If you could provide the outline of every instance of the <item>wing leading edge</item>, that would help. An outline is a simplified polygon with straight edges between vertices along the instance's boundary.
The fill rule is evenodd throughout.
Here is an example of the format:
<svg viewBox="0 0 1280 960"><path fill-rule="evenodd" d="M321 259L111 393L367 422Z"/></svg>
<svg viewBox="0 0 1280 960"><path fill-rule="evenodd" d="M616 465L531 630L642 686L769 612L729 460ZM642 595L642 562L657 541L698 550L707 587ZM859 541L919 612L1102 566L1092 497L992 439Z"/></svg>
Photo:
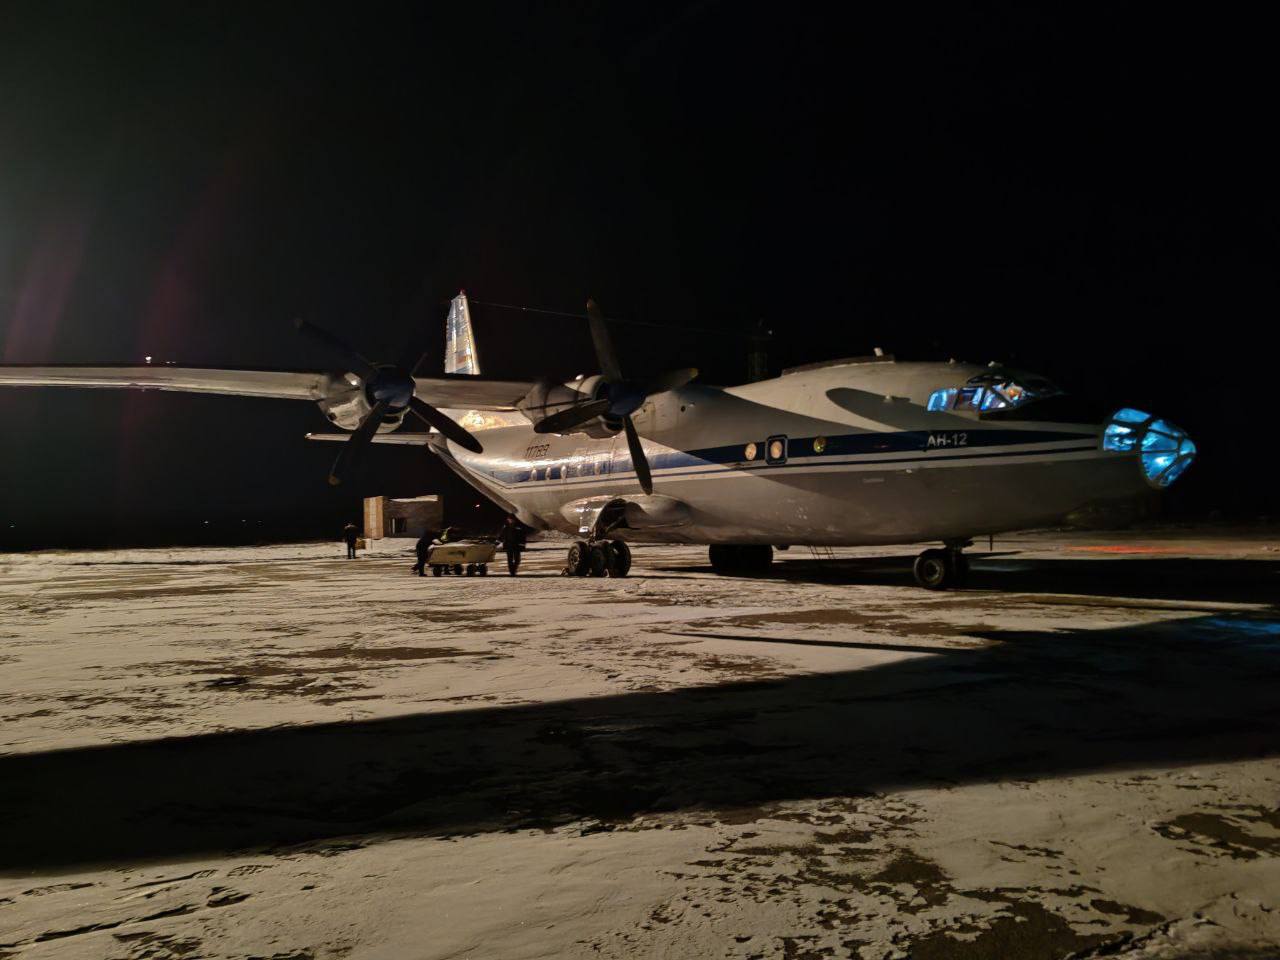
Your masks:
<svg viewBox="0 0 1280 960"><path fill-rule="evenodd" d="M320 401L350 392L356 385L341 374L325 372L252 369L231 369L191 366L116 364L4 364L0 366L0 386L45 386L90 388L155 390L241 396ZM437 407L503 411L514 410L517 402L534 386L532 381L493 380L474 375L444 375L433 377L415 377L415 396Z"/></svg>
<svg viewBox="0 0 1280 960"><path fill-rule="evenodd" d="M0 386L51 386L93 388L144 389L286 399L319 400L328 396L337 382L341 390L341 377L323 372L244 369L240 370L166 365L106 364L82 365L78 364L2 364L0 368Z"/></svg>
<svg viewBox="0 0 1280 960"><path fill-rule="evenodd" d="M442 441L441 435L437 433L401 431L396 431L388 433L376 434L369 441L374 444L422 446L431 446L433 441ZM313 432L305 434L305 439L309 441L338 442L346 442L351 438L349 433L317 433Z"/></svg>

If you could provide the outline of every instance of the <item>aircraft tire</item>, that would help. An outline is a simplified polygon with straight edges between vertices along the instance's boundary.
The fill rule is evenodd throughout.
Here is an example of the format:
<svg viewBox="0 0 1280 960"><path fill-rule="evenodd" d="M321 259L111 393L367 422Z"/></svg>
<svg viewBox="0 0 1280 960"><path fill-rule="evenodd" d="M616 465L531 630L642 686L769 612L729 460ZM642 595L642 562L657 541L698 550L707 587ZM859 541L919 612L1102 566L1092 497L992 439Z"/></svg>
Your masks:
<svg viewBox="0 0 1280 960"><path fill-rule="evenodd" d="M439 577L443 575L443 570L441 565L431 565L432 577Z"/></svg>
<svg viewBox="0 0 1280 960"><path fill-rule="evenodd" d="M453 575L460 576L463 574L463 566L460 564L454 564L452 568Z"/></svg>
<svg viewBox="0 0 1280 960"><path fill-rule="evenodd" d="M967 582L969 574L969 562L967 557L959 551L951 551L948 557L948 561L951 568L951 585L962 588Z"/></svg>
<svg viewBox="0 0 1280 960"><path fill-rule="evenodd" d="M625 541L615 540L606 545L608 562L607 569L609 577L621 578L627 576L631 567L632 559L631 552Z"/></svg>
<svg viewBox="0 0 1280 960"><path fill-rule="evenodd" d="M916 559L913 566L913 573L918 584L926 589L935 590L947 589L954 582L954 571L947 551L940 549L929 549L922 552Z"/></svg>
<svg viewBox="0 0 1280 960"><path fill-rule="evenodd" d="M741 548L743 569L752 573L766 573L772 565L773 559L773 548L769 545L750 545Z"/></svg>
<svg viewBox="0 0 1280 960"><path fill-rule="evenodd" d="M711 565L716 573L725 574L736 572L738 568L739 550L732 545L720 544L712 544L709 548L708 554Z"/></svg>
<svg viewBox="0 0 1280 960"><path fill-rule="evenodd" d="M566 572L572 576L586 576L588 566L588 545L582 541L575 541L569 549L566 568Z"/></svg>
<svg viewBox="0 0 1280 960"><path fill-rule="evenodd" d="M606 577L609 560L606 553L607 545L593 544L588 547L587 554L587 574L592 577Z"/></svg>
<svg viewBox="0 0 1280 960"><path fill-rule="evenodd" d="M482 564L477 565L477 571L478 575L483 576L487 576L488 571L487 564Z"/></svg>

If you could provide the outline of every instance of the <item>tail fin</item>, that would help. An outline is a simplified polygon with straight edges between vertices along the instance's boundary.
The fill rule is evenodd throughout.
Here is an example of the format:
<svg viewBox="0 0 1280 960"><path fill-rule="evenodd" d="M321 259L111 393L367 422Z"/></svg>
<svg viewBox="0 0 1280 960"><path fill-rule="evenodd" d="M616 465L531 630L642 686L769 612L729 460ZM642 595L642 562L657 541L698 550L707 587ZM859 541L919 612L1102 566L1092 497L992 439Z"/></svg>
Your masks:
<svg viewBox="0 0 1280 960"><path fill-rule="evenodd" d="M444 373L449 374L480 375L481 368L465 291L459 291L458 295L452 300L446 322L446 348L444 360ZM515 411L483 411L450 409L443 411L469 430L474 431L506 426L527 425L528 421L523 415Z"/></svg>
<svg viewBox="0 0 1280 960"><path fill-rule="evenodd" d="M467 298L464 289L452 300L446 323L446 346L444 368L444 373L455 374L477 375L481 373L481 368L473 331Z"/></svg>

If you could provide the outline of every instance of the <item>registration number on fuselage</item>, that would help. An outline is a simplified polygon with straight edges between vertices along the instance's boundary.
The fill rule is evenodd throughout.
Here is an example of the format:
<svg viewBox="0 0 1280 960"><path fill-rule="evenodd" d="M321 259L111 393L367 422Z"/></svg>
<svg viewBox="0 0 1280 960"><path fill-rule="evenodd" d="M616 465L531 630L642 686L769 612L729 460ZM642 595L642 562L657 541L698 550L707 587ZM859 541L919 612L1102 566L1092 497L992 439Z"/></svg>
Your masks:
<svg viewBox="0 0 1280 960"><path fill-rule="evenodd" d="M968 432L951 431L929 432L925 449L964 447L968 446Z"/></svg>

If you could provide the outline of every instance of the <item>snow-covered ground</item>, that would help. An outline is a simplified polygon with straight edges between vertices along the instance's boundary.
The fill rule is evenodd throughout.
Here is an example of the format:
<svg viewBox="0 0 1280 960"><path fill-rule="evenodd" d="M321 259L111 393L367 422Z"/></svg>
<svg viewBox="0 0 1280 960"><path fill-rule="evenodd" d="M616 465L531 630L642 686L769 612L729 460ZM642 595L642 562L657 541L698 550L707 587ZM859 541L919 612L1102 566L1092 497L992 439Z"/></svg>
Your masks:
<svg viewBox="0 0 1280 960"><path fill-rule="evenodd" d="M838 550L832 562L792 549L765 580L714 577L701 549L640 547L628 580L560 578L564 545L538 545L518 578L413 578L409 542L383 542L354 562L336 544L0 556L0 958L665 957L1188 957L1223 948L1269 958L1280 934L1280 549L1266 529L1092 536L1029 534L977 546L970 589L932 594L910 585L909 551Z"/></svg>

